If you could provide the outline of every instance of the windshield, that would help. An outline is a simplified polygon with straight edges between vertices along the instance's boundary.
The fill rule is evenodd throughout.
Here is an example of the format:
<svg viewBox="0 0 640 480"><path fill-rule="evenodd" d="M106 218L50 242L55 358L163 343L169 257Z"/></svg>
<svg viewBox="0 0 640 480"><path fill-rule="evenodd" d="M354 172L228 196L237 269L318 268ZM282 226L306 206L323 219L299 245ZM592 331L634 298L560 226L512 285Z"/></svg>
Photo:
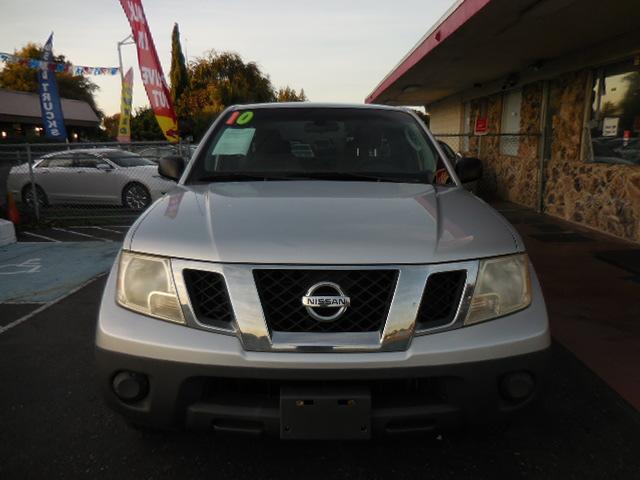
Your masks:
<svg viewBox="0 0 640 480"><path fill-rule="evenodd" d="M253 110L240 110L228 112L207 140L190 174L188 182L201 182L221 180L316 179L376 181L431 182L438 167L438 156L428 136L412 116L405 112L377 109L338 108L262 108Z"/></svg>
<svg viewBox="0 0 640 480"><path fill-rule="evenodd" d="M156 164L152 161L144 158L137 154L125 151L115 151L101 152L102 156L110 160L114 163L120 167L132 167L154 165Z"/></svg>

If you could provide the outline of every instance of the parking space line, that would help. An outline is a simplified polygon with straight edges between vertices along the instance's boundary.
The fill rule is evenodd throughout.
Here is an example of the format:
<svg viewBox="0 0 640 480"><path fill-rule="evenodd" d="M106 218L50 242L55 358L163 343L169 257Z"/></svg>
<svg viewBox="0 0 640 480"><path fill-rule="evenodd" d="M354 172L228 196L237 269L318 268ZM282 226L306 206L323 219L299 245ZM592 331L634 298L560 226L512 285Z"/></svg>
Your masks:
<svg viewBox="0 0 640 480"><path fill-rule="evenodd" d="M0 302L0 306L3 305L13 305L32 304L36 304L41 305L46 303L48 302L38 302L30 301L26 300L28 301L6 301Z"/></svg>
<svg viewBox="0 0 640 480"><path fill-rule="evenodd" d="M71 230L55 227L51 228L54 230L72 234L89 238L97 239L106 242L111 242L114 240L107 239L97 236Z"/></svg>
<svg viewBox="0 0 640 480"><path fill-rule="evenodd" d="M96 229L109 232L120 234L125 233L119 230L115 230L112 228L116 228L118 227L108 228L101 226L88 226L84 225L86 226L70 226L67 228L80 229Z"/></svg>
<svg viewBox="0 0 640 480"><path fill-rule="evenodd" d="M26 231L21 231L22 234L37 238L43 239L48 241L53 242L61 243L61 241L53 238L38 234L33 233Z"/></svg>
<svg viewBox="0 0 640 480"><path fill-rule="evenodd" d="M41 245L47 243L53 243L53 239L51 242L45 241L23 241L18 238L17 243L21 245L35 245L33 246ZM61 242L56 240L57 243L63 243ZM21 234L23 233L25 232L21 232Z"/></svg>
<svg viewBox="0 0 640 480"><path fill-rule="evenodd" d="M0 335L14 327L23 323L52 306L77 292L102 276L106 275L106 273L100 273L99 275L95 276L61 296L54 300L46 303L21 318L17 319L3 327L0 327Z"/></svg>
<svg viewBox="0 0 640 480"><path fill-rule="evenodd" d="M111 229L99 226L94 226L92 228L108 232L110 232L118 234L122 234L123 232L116 230Z"/></svg>
<svg viewBox="0 0 640 480"><path fill-rule="evenodd" d="M130 225L101 225L102 227L119 228L129 228L132 226ZM71 225L67 227L70 228L95 228L94 226L82 225Z"/></svg>

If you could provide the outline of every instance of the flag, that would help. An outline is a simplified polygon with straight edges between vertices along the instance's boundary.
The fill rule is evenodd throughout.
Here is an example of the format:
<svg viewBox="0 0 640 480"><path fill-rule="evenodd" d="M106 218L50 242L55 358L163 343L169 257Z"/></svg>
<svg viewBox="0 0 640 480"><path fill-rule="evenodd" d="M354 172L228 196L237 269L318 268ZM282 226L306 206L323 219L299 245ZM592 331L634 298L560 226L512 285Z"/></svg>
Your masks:
<svg viewBox="0 0 640 480"><path fill-rule="evenodd" d="M49 62L42 60L25 58L4 52L0 52L0 62L6 63L9 62L27 66L34 69L48 69L60 73L68 73L74 75L90 74L101 75L117 75L119 72L119 67L89 67L73 65L67 62Z"/></svg>
<svg viewBox="0 0 640 480"><path fill-rule="evenodd" d="M172 104L169 91L145 15L141 0L119 0L130 23L134 40L136 44L139 64L142 80L150 103L157 121L166 138L171 142L178 142L179 138L176 113Z"/></svg>
<svg viewBox="0 0 640 480"><path fill-rule="evenodd" d="M58 94L57 84L54 72L47 68L38 68L39 95L42 118L45 131L45 136L48 138L65 141L67 137L60 98ZM52 62L53 57L52 50L53 32L44 46L44 52L42 57L42 61L45 66Z"/></svg>
<svg viewBox="0 0 640 480"><path fill-rule="evenodd" d="M130 125L132 102L133 72L132 68L130 68L124 77L122 85L121 102L120 114L118 130L117 141L126 143L131 141L130 129Z"/></svg>

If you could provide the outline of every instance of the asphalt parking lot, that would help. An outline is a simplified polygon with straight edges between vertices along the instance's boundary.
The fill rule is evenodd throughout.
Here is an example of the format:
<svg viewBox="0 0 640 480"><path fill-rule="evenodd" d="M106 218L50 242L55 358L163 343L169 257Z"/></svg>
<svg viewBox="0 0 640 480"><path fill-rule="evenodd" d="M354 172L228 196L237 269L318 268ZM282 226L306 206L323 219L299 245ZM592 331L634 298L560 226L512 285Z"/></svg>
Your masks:
<svg viewBox="0 0 640 480"><path fill-rule="evenodd" d="M51 242L55 243L64 242L96 241L109 242L118 242L123 240L130 225L124 222L115 224L108 224L103 226L77 225L39 228L37 227L26 227L17 231L17 238L19 242Z"/></svg>
<svg viewBox="0 0 640 480"><path fill-rule="evenodd" d="M94 324L105 276L87 271L64 286L67 290L56 303L47 297L36 303L6 302L0 305L0 478L231 478L235 479L330 478L374 479L379 478L577 478L640 478L640 416L636 410L558 342L553 346L553 364L546 393L538 407L504 426L451 433L430 437L377 440L370 442L309 442L291 443L268 439L225 437L188 433L143 433L130 429L123 421L104 406L97 387L93 361ZM48 248L69 245L74 249L90 247L107 261L117 248L125 230L109 239L96 229L68 227L69 231L43 230L29 232L44 237L37 242L49 242ZM46 259L55 260L56 256L41 253L42 271L24 275L36 275L47 271ZM551 313L558 311L557 302L546 290ZM21 245L40 248L33 237ZM92 237L73 236L74 230Z"/></svg>

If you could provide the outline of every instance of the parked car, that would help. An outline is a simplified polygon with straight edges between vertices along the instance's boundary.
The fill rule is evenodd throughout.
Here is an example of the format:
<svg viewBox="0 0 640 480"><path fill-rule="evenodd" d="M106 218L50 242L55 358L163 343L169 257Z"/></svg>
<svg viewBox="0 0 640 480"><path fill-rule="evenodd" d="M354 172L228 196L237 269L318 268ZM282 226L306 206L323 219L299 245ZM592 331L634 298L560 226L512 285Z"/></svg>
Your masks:
<svg viewBox="0 0 640 480"><path fill-rule="evenodd" d="M597 137L592 139L592 143L593 161L599 163L634 165L640 165L640 141L636 138L632 138L626 139L618 137Z"/></svg>
<svg viewBox="0 0 640 480"><path fill-rule="evenodd" d="M157 163L158 163L160 159L169 156L173 156L177 155L182 157L187 163L195 151L197 147L196 145L183 145L179 146L167 145L162 146L153 146L145 148L137 152L140 156L147 158Z"/></svg>
<svg viewBox="0 0 640 480"><path fill-rule="evenodd" d="M173 183L159 176L155 163L134 153L112 148L88 149L67 150L46 155L34 162L33 169L37 201L41 207L56 204L93 204L120 205L133 210L143 210L173 187ZM28 165L24 164L11 169L8 180L8 187L15 197L30 205L34 203L34 190L31 184Z"/></svg>
<svg viewBox="0 0 640 480"><path fill-rule="evenodd" d="M456 169L439 151L431 134L417 117L404 109L380 106L340 106L303 103L236 106L222 113L207 134L197 156L186 168L181 158L161 158L158 172L178 182L177 187L155 203L128 233L105 286L96 329L96 353L99 377L107 402L134 425L161 428L184 427L225 432L278 435L287 439L330 438L368 438L372 435L425 432L502 418L531 404L542 386L551 339L542 291L518 233L499 213L461 187L461 181L473 180L479 172L459 161ZM435 172L445 167L453 183L438 184Z"/></svg>

